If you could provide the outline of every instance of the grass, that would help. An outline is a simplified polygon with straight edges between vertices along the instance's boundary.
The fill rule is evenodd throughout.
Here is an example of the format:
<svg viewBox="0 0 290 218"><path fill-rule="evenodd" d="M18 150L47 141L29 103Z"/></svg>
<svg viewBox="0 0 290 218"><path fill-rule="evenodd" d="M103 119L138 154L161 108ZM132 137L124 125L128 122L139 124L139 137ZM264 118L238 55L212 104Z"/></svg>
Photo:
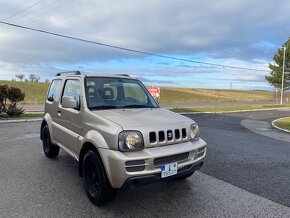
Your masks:
<svg viewBox="0 0 290 218"><path fill-rule="evenodd" d="M43 118L44 114L43 116L43 113L27 113L29 114L24 114L20 116L11 117L4 115L0 115L0 120L7 120L22 119L28 119L39 118Z"/></svg>
<svg viewBox="0 0 290 218"><path fill-rule="evenodd" d="M286 107L290 107L290 105L254 105L252 106L231 106L217 107L213 107L195 108L176 108L170 109L171 111L179 113L194 112L223 112L236 111L249 110L268 109Z"/></svg>
<svg viewBox="0 0 290 218"><path fill-rule="evenodd" d="M281 119L275 122L275 125L283 129L289 130L290 132L290 118L283 118L285 119Z"/></svg>
<svg viewBox="0 0 290 218"><path fill-rule="evenodd" d="M161 103L172 102L237 102L266 101L275 101L275 93L271 92L263 91L251 91L229 90L207 89L181 88L166 87L161 87ZM43 104L45 100L46 93L49 86L49 83L40 82L36 83L29 82L9 81L0 80L0 84L8 84L6 85L17 87L24 91L26 95L25 99L21 104ZM290 98L290 93L285 92L285 99L286 97Z"/></svg>
<svg viewBox="0 0 290 218"><path fill-rule="evenodd" d="M21 90L25 92L25 100L21 103L26 104L40 104L44 103L44 101L49 85L49 83L39 82L28 82L10 81L6 81L0 80L0 85L6 84L6 85L20 88Z"/></svg>
<svg viewBox="0 0 290 218"><path fill-rule="evenodd" d="M264 101L275 100L275 94L271 92L261 91L251 91L229 90L205 89L197 89L181 88L165 87L161 87L161 103L168 102L226 102L224 101L230 102L243 101L247 102L254 101Z"/></svg>

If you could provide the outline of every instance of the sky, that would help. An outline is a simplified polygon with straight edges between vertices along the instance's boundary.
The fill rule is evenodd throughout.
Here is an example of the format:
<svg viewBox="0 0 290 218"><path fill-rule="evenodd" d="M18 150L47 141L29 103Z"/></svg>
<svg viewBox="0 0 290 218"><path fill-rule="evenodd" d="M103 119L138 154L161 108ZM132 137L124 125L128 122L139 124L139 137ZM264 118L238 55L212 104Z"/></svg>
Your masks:
<svg viewBox="0 0 290 218"><path fill-rule="evenodd" d="M263 70L263 71L240 70L214 66L135 53L53 36L0 24L0 80L11 80L17 73L23 73L27 76L32 73L40 76L41 80L52 79L55 73L64 71L77 70L87 73L124 73L137 77L147 85L184 87L193 88L239 89L246 90L274 90L265 79L265 75L269 74L268 63L274 63L272 59L277 50L290 37L290 2L285 0L276 1L264 0L205 0L201 1L187 0L89 0L0 0L0 21L16 24L116 46L182 59Z"/></svg>

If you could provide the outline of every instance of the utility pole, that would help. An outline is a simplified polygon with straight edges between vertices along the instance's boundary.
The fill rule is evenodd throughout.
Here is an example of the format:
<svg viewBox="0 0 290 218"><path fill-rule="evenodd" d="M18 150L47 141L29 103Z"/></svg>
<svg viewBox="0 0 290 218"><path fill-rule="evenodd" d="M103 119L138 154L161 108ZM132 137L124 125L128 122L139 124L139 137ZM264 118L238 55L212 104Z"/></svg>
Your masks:
<svg viewBox="0 0 290 218"><path fill-rule="evenodd" d="M286 48L288 47L284 46L286 47L282 47L284 51L283 56L283 62L282 75L282 79L281 90L281 94L280 105L284 104L283 103L283 98L284 84L284 75L285 71L284 73L285 64L285 60Z"/></svg>

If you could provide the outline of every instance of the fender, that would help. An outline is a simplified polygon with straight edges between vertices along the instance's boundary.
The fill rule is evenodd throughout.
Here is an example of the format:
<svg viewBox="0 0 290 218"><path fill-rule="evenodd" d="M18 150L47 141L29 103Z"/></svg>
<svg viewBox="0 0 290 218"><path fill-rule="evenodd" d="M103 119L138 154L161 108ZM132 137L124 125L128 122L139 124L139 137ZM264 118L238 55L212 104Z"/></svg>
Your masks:
<svg viewBox="0 0 290 218"><path fill-rule="evenodd" d="M80 137L79 140L79 144L77 153L78 152L79 154L81 150L83 145L88 142L95 146L96 149L102 148L103 149L110 149L105 139L104 138L98 131L94 130L89 130L84 137Z"/></svg>
<svg viewBox="0 0 290 218"><path fill-rule="evenodd" d="M56 144L55 140L54 139L52 128L52 119L49 113L46 113L43 119L47 124L49 130L51 142L54 144Z"/></svg>

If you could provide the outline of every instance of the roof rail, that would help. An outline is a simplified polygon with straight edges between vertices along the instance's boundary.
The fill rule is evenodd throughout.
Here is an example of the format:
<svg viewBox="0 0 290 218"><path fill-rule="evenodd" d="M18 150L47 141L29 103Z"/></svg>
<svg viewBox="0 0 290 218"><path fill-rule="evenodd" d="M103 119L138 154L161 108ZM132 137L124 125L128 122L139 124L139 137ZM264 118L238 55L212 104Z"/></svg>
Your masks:
<svg viewBox="0 0 290 218"><path fill-rule="evenodd" d="M56 74L56 76L60 76L64 74L69 74L76 75L80 75L81 74L80 71L67 71L65 72L61 72Z"/></svg>
<svg viewBox="0 0 290 218"><path fill-rule="evenodd" d="M130 75L126 74L116 74L114 75L123 76L130 77Z"/></svg>

